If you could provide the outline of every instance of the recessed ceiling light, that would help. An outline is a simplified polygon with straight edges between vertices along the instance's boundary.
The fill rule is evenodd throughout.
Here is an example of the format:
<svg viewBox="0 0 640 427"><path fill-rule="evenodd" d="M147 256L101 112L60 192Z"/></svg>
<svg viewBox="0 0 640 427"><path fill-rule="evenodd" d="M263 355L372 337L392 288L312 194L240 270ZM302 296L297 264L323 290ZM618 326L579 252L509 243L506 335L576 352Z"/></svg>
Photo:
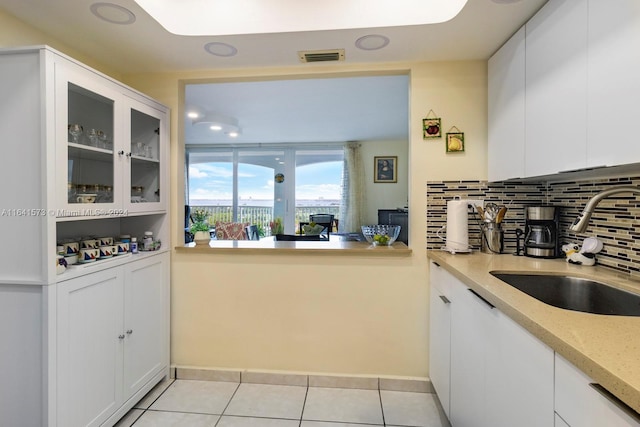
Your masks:
<svg viewBox="0 0 640 427"><path fill-rule="evenodd" d="M368 35L358 38L355 43L356 47L363 50L376 50L381 49L387 46L390 41L387 37L382 35L372 34L373 35Z"/></svg>
<svg viewBox="0 0 640 427"><path fill-rule="evenodd" d="M237 137L239 135L238 132L229 132L228 135L233 138Z"/></svg>
<svg viewBox="0 0 640 427"><path fill-rule="evenodd" d="M231 57L236 55L238 51L234 46L225 43L217 42L210 42L205 45L204 48L207 52L213 55L223 57Z"/></svg>
<svg viewBox="0 0 640 427"><path fill-rule="evenodd" d="M136 20L136 16L129 10L121 6L111 3L99 2L97 3L93 3L90 7L91 12L97 17L110 23L122 25L128 25L134 23Z"/></svg>
<svg viewBox="0 0 640 427"><path fill-rule="evenodd" d="M211 130L218 131L222 130L222 126L220 125L214 125L210 126L210 128Z"/></svg>
<svg viewBox="0 0 640 427"><path fill-rule="evenodd" d="M195 119L199 117L198 113L196 112L188 112L187 114L188 118Z"/></svg>

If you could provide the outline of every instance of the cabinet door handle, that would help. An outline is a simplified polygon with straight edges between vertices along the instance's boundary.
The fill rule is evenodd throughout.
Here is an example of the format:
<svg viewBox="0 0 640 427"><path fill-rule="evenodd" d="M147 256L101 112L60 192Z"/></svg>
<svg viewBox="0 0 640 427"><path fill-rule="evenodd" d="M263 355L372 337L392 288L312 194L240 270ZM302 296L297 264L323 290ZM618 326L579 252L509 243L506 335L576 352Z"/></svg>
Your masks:
<svg viewBox="0 0 640 427"><path fill-rule="evenodd" d="M433 264L438 267L440 267L440 264L436 263L438 262L432 261L432 265Z"/></svg>
<svg viewBox="0 0 640 427"><path fill-rule="evenodd" d="M121 340L122 340L126 337L124 336L126 335L122 334L117 337Z"/></svg>
<svg viewBox="0 0 640 427"><path fill-rule="evenodd" d="M486 304L492 309L493 309L496 307L488 301L473 290L472 289L468 289L469 291L481 300Z"/></svg>
<svg viewBox="0 0 640 427"><path fill-rule="evenodd" d="M116 153L120 156L124 155L124 151L122 150L121 150Z"/></svg>
<svg viewBox="0 0 640 427"><path fill-rule="evenodd" d="M445 304L449 304L451 303L446 296L442 295L439 295L439 297Z"/></svg>
<svg viewBox="0 0 640 427"><path fill-rule="evenodd" d="M126 157L131 157L132 155L131 151L130 153L129 151L127 154L126 152Z"/></svg>
<svg viewBox="0 0 640 427"><path fill-rule="evenodd" d="M635 410L634 410L615 396L601 385L597 383L589 383L589 386L595 390L606 399L625 413L635 420L640 422L640 418Z"/></svg>
<svg viewBox="0 0 640 427"><path fill-rule="evenodd" d="M131 333L132 335L133 331L134 330L130 329L126 331L126 334L130 335Z"/></svg>

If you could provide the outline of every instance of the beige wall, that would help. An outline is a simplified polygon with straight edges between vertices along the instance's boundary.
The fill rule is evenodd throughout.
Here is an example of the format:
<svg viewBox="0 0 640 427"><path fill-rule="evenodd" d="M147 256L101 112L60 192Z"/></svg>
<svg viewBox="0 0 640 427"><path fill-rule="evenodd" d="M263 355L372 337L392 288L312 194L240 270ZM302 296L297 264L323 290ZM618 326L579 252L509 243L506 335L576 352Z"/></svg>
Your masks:
<svg viewBox="0 0 640 427"><path fill-rule="evenodd" d="M364 165L365 195L365 206L363 207L364 219L365 224L377 224L378 220L377 213L378 209L393 209L406 206L408 198L408 179L409 175L408 170L408 162L409 142L404 141L365 141L361 146L361 157ZM377 156L398 156L397 171L397 183L374 183L374 158Z"/></svg>
<svg viewBox="0 0 640 427"><path fill-rule="evenodd" d="M428 373L428 309L427 262L425 254L426 210L426 180L486 179L486 61L433 63L274 69L196 71L191 73L124 76L127 83L169 105L172 109L172 211L177 218L183 206L183 143L181 135L180 81L273 78L306 75L315 77L335 73L356 74L410 72L410 114L411 134L408 150L408 168L412 257L404 259L328 256L323 257L250 255L237 256L172 254L172 364L189 366L327 373L426 377ZM443 132L454 125L465 133L466 149L465 153L445 154L444 139L424 141L422 137L422 120L431 108L442 118ZM178 245L183 234L175 220L173 235Z"/></svg>
<svg viewBox="0 0 640 427"><path fill-rule="evenodd" d="M174 244L180 244L183 236L179 226L183 203L183 143L181 136L180 81L190 79L272 78L306 75L317 77L331 73L356 74L410 72L410 116L411 134L408 151L408 170L412 257L387 259L365 257L172 254L171 329L171 360L173 364L206 367L422 377L428 376L428 294L425 244L426 180L481 179L486 178L486 62L353 65L300 66L284 69L210 70L186 73L120 76L106 65L100 65L0 11L0 46L49 44L154 97L171 107L171 213L174 218L172 232ZM454 125L465 133L466 149L465 153L445 154L443 140L427 141L422 139L421 120L431 108L442 118L444 132Z"/></svg>
<svg viewBox="0 0 640 427"><path fill-rule="evenodd" d="M116 79L121 79L122 75L113 68L108 65L95 60L91 57L83 54L67 45L33 27L28 25L11 15L7 13L0 7L0 48L17 47L17 46L48 45Z"/></svg>

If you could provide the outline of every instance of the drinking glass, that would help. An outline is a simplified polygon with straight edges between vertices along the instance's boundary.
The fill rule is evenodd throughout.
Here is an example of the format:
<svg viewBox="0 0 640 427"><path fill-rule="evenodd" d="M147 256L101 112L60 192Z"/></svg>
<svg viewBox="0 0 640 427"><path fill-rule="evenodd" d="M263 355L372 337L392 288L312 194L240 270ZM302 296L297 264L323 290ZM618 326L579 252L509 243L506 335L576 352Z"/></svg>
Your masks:
<svg viewBox="0 0 640 427"><path fill-rule="evenodd" d="M97 133L95 129L90 129L87 134L87 135L89 139L90 145L94 147L98 147L98 137Z"/></svg>
<svg viewBox="0 0 640 427"><path fill-rule="evenodd" d="M97 137L100 143L100 148L107 149L108 147L107 137L103 130L98 130L97 133Z"/></svg>
<svg viewBox="0 0 640 427"><path fill-rule="evenodd" d="M77 144L78 142L79 144L79 137L83 132L83 128L81 125L77 124L71 124L69 125L68 126L68 130L72 137L72 142Z"/></svg>

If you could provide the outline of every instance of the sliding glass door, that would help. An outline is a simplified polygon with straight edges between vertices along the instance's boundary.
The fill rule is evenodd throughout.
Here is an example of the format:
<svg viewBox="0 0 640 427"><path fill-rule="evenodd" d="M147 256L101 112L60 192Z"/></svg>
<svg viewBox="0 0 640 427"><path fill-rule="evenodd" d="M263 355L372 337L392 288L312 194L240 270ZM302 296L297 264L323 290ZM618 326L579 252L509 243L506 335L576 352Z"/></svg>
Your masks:
<svg viewBox="0 0 640 427"><path fill-rule="evenodd" d="M218 220L228 222L249 222L257 225L264 235L270 235L269 222L278 217L283 219L286 234L296 233L299 221L307 221L310 213L332 213L339 219L344 157L342 148L338 146L313 148L290 146L280 146L276 148L201 148L194 146L187 149L187 173L186 204L192 207L202 207L210 211L212 221Z"/></svg>

